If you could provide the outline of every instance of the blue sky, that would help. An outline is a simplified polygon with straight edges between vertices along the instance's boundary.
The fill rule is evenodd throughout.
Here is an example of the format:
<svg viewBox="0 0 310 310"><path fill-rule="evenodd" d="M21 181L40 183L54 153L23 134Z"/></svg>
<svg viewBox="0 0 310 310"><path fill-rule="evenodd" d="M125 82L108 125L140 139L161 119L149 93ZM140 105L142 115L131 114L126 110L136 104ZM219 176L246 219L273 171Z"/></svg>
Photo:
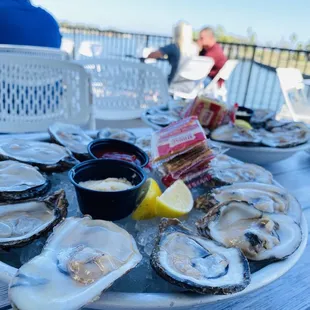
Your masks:
<svg viewBox="0 0 310 310"><path fill-rule="evenodd" d="M190 22L196 30L205 25L215 26L219 24L223 25L227 32L244 36L246 35L246 30L250 25L258 35L258 41L262 43L268 41L279 42L283 36L286 40L292 32L297 33L299 41L310 41L310 0L224 0L220 1L194 0L98 0L31 0L35 5L39 5L49 10L57 19L88 24L97 25L103 28L115 28L120 30L164 34L170 34L172 25L179 20L184 20Z"/></svg>

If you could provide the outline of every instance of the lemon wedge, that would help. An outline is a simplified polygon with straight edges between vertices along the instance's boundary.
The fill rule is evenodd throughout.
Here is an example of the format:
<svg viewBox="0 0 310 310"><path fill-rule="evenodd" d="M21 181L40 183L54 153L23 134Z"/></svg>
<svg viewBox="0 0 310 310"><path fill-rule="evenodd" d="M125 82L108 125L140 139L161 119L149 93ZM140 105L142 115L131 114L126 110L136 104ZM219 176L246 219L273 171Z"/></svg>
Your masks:
<svg viewBox="0 0 310 310"><path fill-rule="evenodd" d="M157 201L156 208L157 216L170 218L179 217L188 213L193 209L194 201L192 195L190 191L183 181L179 180L174 183L167 189L165 191L160 197L157 197Z"/></svg>
<svg viewBox="0 0 310 310"><path fill-rule="evenodd" d="M237 119L236 121L235 119L235 124L236 126L244 128L249 130L252 129L252 126L247 122L243 120L239 119Z"/></svg>
<svg viewBox="0 0 310 310"><path fill-rule="evenodd" d="M160 196L162 193L159 187L159 186L155 180L151 178L149 178L146 182L144 186L144 189L142 189L141 199L142 199L139 205L132 215L133 220L143 220L150 219L156 217L156 198Z"/></svg>

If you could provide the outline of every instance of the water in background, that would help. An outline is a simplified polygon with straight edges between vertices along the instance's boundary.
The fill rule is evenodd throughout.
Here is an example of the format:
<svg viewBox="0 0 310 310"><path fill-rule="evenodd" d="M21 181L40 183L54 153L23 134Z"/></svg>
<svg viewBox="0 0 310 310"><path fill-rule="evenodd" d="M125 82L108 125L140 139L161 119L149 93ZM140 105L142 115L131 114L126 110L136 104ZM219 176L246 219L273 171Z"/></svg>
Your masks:
<svg viewBox="0 0 310 310"><path fill-rule="evenodd" d="M278 79L274 70L248 60L240 60L240 61L227 83L228 95L228 102L232 104L236 102L240 105L255 108L269 108L275 110L279 110L284 102ZM64 37L75 41L75 55L76 59L88 58L82 55L80 47L82 42L88 41L102 46L100 54L96 56L102 58L123 59L136 62L140 61L131 56L141 57L143 49L147 46L155 49L170 43L170 38L148 36L148 40L145 35L138 35L125 37L88 35L86 34L80 35L66 34L65 32ZM160 68L166 77L171 69L167 61L157 61L154 65ZM310 98L310 87L306 90Z"/></svg>

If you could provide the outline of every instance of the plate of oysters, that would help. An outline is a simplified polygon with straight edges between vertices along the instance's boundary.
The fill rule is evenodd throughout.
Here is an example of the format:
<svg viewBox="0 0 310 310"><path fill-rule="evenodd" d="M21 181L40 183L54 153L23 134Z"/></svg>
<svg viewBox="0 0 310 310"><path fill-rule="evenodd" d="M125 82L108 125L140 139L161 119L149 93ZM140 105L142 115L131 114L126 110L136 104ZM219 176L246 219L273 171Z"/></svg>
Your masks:
<svg viewBox="0 0 310 310"><path fill-rule="evenodd" d="M50 139L46 142L12 139L0 140L0 261L0 280L8 283L9 299L13 308L21 310L75 310L85 306L89 309L160 309L201 307L206 304L248 293L265 286L282 276L297 263L307 244L308 228L299 203L288 191L277 183L270 172L259 166L238 160L224 154L217 154L202 163L209 176L201 182L186 184L187 176L194 175L197 167L201 170L201 162L183 163L180 179L166 188L158 177L157 166L142 168L131 162L123 165L126 170L135 171L131 179L115 171L103 181L86 172L87 163L97 173L96 162L110 161L111 165L116 161L109 159L90 159L89 146L95 138L113 140L121 140L134 145L154 157L153 146L160 152L167 138L167 126L158 135L157 145L153 136L136 137L134 131L105 129L98 132L98 136L91 136L76 126L58 123L49 128ZM129 195L141 186L141 191L135 201L136 207L128 217L111 221L101 218L94 218L80 211L80 199L75 192L89 195L88 208L94 203L93 194L103 194L102 207L108 209L114 201L109 201L109 191L116 191L119 196L127 195L128 201L133 198ZM166 157L165 174L180 172L178 163L194 150L207 153L208 141L202 128L198 125L195 129L196 146L193 142L187 150L177 148L182 141L175 141L173 149L166 148L160 155ZM193 129L184 120L173 124L172 130L177 135ZM83 174L89 179L70 181L68 174L74 174L81 165ZM177 194L187 195L186 208L177 209L176 205L182 204ZM83 185L96 182L95 189ZM134 180L138 171L141 175L140 181ZM131 157L123 152L124 161ZM182 189L182 193L176 191L177 185ZM109 149L110 155L116 151Z"/></svg>
<svg viewBox="0 0 310 310"><path fill-rule="evenodd" d="M305 124L301 122L285 121L277 121L275 118L275 113L267 110L255 110L250 120L250 124L252 128L246 128L231 124L222 125L212 131L209 137L219 145L229 148L227 154L234 157L248 162L262 165L286 159L291 156L300 151L306 151L310 149L310 128Z"/></svg>
<svg viewBox="0 0 310 310"><path fill-rule="evenodd" d="M154 107L146 110L141 116L142 121L146 123L147 125L156 130L162 129L162 128L167 126L173 122L177 121L177 120L181 119L181 111L182 111L184 107L179 105L177 105L172 108L169 107L165 105L161 105L163 106Z"/></svg>

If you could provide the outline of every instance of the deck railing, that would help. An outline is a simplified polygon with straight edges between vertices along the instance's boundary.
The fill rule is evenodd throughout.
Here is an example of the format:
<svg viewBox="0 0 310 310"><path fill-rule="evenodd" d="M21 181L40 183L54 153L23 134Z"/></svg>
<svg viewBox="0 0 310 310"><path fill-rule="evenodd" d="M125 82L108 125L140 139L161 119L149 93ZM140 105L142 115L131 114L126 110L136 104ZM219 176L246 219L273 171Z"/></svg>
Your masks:
<svg viewBox="0 0 310 310"><path fill-rule="evenodd" d="M279 109L283 103L283 99L275 69L279 67L292 67L300 69L305 78L310 78L310 51L289 49L245 44L220 42L226 56L230 59L238 59L240 62L227 83L227 87L229 92L228 101L232 103L236 102L247 107ZM81 43L87 41L102 47L99 52L99 57L125 59L129 61L139 61L137 57L141 57L143 48L148 47L156 48L171 43L171 37L147 34L135 33L127 33L110 30L103 30L91 28L64 26L61 29L64 38L73 40L74 44L74 50L73 54L75 58L81 58L86 57L81 54ZM161 68L167 75L170 69L167 62L160 61L155 64ZM307 90L308 97L310 97L310 86Z"/></svg>

